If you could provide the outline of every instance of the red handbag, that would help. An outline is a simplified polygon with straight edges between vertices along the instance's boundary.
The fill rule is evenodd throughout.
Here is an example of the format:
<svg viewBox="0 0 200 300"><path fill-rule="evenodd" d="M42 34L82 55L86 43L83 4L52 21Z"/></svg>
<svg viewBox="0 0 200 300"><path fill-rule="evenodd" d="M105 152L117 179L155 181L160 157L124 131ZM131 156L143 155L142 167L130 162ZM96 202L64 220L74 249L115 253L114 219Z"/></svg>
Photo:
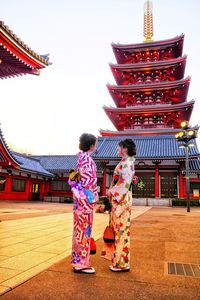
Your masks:
<svg viewBox="0 0 200 300"><path fill-rule="evenodd" d="M96 245L94 240L95 239L91 237L90 240L90 254L93 254L91 255L96 254Z"/></svg>
<svg viewBox="0 0 200 300"><path fill-rule="evenodd" d="M103 236L103 239L105 243L109 243L111 244L115 243L115 234L114 229L111 225L111 217L109 213L109 225L105 228Z"/></svg>

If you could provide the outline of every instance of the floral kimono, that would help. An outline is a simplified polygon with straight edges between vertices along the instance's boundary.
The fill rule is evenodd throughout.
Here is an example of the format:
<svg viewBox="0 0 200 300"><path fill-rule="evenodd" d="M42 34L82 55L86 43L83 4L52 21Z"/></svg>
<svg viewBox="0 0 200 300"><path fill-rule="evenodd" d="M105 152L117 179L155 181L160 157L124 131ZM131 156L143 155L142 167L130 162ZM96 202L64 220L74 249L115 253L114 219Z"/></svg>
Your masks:
<svg viewBox="0 0 200 300"><path fill-rule="evenodd" d="M113 267L120 268L130 268L130 222L132 199L132 193L129 189L135 172L134 169L134 157L127 156L121 160L121 161L116 167L114 171L112 185L110 189L112 196L112 204L111 221L114 228L115 234L115 243L113 247L112 263Z"/></svg>
<svg viewBox="0 0 200 300"><path fill-rule="evenodd" d="M83 193L78 193L76 189L72 188L74 203L74 207L73 211L74 217L74 224L72 240L72 263L73 267L82 268L89 267L90 249L90 240L92 228L93 220L93 209L95 204L90 204L86 197ZM84 188L92 191L95 197L95 202L99 201L98 200L97 184L96 169L96 165L90 156L89 152L80 152L78 156L78 163L77 168L81 176L82 183Z"/></svg>

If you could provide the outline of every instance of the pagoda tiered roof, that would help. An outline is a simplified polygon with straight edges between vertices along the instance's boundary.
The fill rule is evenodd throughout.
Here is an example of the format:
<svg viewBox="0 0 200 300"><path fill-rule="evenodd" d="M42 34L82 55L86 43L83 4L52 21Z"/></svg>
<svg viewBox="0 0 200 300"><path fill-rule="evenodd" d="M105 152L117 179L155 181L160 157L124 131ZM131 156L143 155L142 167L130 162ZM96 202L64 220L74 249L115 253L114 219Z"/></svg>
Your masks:
<svg viewBox="0 0 200 300"><path fill-rule="evenodd" d="M4 78L21 75L29 73L32 74L39 75L39 70L46 67L46 66L50 65L49 59L48 55L39 55L35 52L29 47L9 29L4 23L5 22L0 21L0 78Z"/></svg>
<svg viewBox="0 0 200 300"><path fill-rule="evenodd" d="M115 78L117 84L120 85L136 84L140 82L145 83L159 82L165 80L171 81L183 79L184 75L187 56L183 56L175 59L150 62L130 64L110 64L110 67Z"/></svg>
<svg viewBox="0 0 200 300"><path fill-rule="evenodd" d="M122 107L129 106L137 104L142 104L140 103L147 104L167 103L177 104L185 101L187 97L188 90L190 82L190 77L186 77L188 78L182 80L162 82L146 84L119 85L113 85L107 84L107 87L114 101L118 107ZM146 96L146 101L144 100Z"/></svg>
<svg viewBox="0 0 200 300"><path fill-rule="evenodd" d="M131 107L121 108L108 107L104 106L104 110L116 128L117 130L121 130L135 128L158 128L171 127L176 128L180 127L182 120L189 120L194 106L194 101L192 101L174 105L166 104L168 105L149 105L143 106L143 105Z"/></svg>
<svg viewBox="0 0 200 300"><path fill-rule="evenodd" d="M118 64L135 63L141 61L152 60L150 61L157 60L166 60L182 56L182 52L184 39L184 34L176 37L175 38L157 41L139 43L135 44L118 44L112 43L112 47Z"/></svg>

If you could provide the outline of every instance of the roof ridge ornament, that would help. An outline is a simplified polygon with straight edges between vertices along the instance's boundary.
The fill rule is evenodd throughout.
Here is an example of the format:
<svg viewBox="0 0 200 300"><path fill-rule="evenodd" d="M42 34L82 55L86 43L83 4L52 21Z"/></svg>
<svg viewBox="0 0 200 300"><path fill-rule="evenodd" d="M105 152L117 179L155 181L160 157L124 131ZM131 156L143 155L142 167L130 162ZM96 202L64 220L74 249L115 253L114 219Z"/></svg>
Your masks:
<svg viewBox="0 0 200 300"><path fill-rule="evenodd" d="M144 33L145 41L143 42L152 42L153 32L153 22L152 3L151 1L147 0L144 5Z"/></svg>

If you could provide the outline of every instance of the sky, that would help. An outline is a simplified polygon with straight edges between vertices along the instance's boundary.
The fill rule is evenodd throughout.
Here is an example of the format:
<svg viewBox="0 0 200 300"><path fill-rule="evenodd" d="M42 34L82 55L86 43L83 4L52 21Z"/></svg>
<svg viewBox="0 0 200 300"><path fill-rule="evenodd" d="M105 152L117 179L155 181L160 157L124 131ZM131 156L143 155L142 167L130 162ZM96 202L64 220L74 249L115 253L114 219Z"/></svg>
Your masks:
<svg viewBox="0 0 200 300"><path fill-rule="evenodd" d="M40 155L55 155L76 154L78 150L78 143L79 137L84 131L99 136L99 128L115 130L115 128L104 112L103 106L115 106L113 101L106 87L106 83L116 84L108 64L116 62L111 46L111 42L126 44L143 42L143 14L144 0L56 0L7 0L1 2L0 18L16 35L38 54L49 54L52 65L42 70L40 76L28 75L1 80L0 117L1 128L8 145L15 150ZM172 38L183 33L185 34L183 53L188 55L185 76L192 76L190 87L187 100L196 99L190 123L192 125L200 124L200 111L199 64L200 44L199 34L200 22L200 0L195 0L153 0L154 41ZM200 137L197 141L200 149Z"/></svg>

